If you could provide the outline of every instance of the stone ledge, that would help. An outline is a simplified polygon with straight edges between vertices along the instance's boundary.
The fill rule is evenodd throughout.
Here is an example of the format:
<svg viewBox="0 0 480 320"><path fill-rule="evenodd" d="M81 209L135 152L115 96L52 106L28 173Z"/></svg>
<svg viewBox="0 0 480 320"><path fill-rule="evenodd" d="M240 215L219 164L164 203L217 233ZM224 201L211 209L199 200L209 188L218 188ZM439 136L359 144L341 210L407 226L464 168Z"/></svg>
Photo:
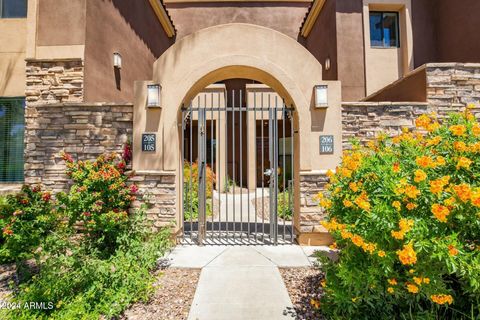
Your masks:
<svg viewBox="0 0 480 320"><path fill-rule="evenodd" d="M97 102L93 103L83 102L63 102L61 103L55 103L43 104L35 105L35 108L59 107L106 107L133 108L133 103L126 103L120 104L105 102Z"/></svg>

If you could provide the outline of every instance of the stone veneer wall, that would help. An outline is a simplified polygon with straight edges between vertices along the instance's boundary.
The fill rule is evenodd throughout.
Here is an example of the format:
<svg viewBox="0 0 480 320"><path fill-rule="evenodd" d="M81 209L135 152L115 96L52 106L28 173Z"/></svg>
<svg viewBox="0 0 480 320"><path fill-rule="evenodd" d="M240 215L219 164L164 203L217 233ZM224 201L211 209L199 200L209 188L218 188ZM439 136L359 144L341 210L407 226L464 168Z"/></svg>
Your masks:
<svg viewBox="0 0 480 320"><path fill-rule="evenodd" d="M430 105L441 106L447 107L453 104L459 104L466 105L470 103L480 104L480 64L476 63L435 63L425 65L426 70L427 92L427 100Z"/></svg>
<svg viewBox="0 0 480 320"><path fill-rule="evenodd" d="M316 173L300 173L300 212L299 223L300 221L299 230L301 232L305 232L324 231L322 230L318 230L320 221L324 220L325 214L323 210L318 206L318 201L313 198L320 192L325 190L325 186L329 180L325 173L318 172Z"/></svg>
<svg viewBox="0 0 480 320"><path fill-rule="evenodd" d="M36 105L67 102L83 102L84 94L84 64L82 59L74 59L72 60L28 60L26 66L26 103L31 106Z"/></svg>
<svg viewBox="0 0 480 320"><path fill-rule="evenodd" d="M40 183L55 191L65 190L68 186L68 180L65 174L65 165L59 153L65 151L71 154L75 159L86 160L91 160L103 153L122 152L125 143L132 138L133 124L133 105L85 104L46 104L33 106L28 102L25 117L26 124L25 133L25 183L30 184Z"/></svg>

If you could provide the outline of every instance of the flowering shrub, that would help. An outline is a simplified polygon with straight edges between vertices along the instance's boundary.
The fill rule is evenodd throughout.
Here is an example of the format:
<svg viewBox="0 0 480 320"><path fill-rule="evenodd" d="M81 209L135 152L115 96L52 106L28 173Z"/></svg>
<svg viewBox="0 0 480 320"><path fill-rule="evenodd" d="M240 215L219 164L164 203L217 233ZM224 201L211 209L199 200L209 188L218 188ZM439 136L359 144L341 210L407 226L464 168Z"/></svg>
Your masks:
<svg viewBox="0 0 480 320"><path fill-rule="evenodd" d="M185 162L184 165L184 203L185 206L184 211L184 217L186 221L191 219L195 220L198 219L198 187L199 183L198 176L198 162L193 162L191 166L189 162ZM207 216L212 215L212 209L213 189L216 179L215 174L208 164L206 167L206 199L207 197L206 210Z"/></svg>
<svg viewBox="0 0 480 320"><path fill-rule="evenodd" d="M54 203L51 192L44 191L38 186L31 188L28 186L23 186L21 192L15 195L10 195L6 197L0 208L0 226L1 230L0 239L0 263L25 260L32 257L35 250L41 245L43 240L48 233L53 230L58 220L58 215L54 208Z"/></svg>
<svg viewBox="0 0 480 320"><path fill-rule="evenodd" d="M365 147L354 145L353 149L345 153L341 166L337 168L336 173L329 172L331 183L325 195L319 194L321 205L327 209L330 218L324 224L336 241L333 246L340 249L338 263L321 257L326 275L324 286L325 294L319 305L324 314L333 318L358 319L374 318L383 319L478 319L480 312L480 126L468 110L464 113L451 115L442 126L436 120L434 115L423 115L416 120L417 129L411 132L407 130L393 139L382 137Z"/></svg>
<svg viewBox="0 0 480 320"><path fill-rule="evenodd" d="M139 189L134 185L127 186L128 177L125 173L126 163L115 154L99 156L95 161L75 161L68 153L63 153L62 156L66 164L68 176L73 180L73 184L68 194L62 193L58 194L58 198L69 220L69 225L80 224L89 240L96 241L99 246L104 249L113 248L116 241L117 234L125 227L129 219L128 210L132 202L136 199L135 194Z"/></svg>

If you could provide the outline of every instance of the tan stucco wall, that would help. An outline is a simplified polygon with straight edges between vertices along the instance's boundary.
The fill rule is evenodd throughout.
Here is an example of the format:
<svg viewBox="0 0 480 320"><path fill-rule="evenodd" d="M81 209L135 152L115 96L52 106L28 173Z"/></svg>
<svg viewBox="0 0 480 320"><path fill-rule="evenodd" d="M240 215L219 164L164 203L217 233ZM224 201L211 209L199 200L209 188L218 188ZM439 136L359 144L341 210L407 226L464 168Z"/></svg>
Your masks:
<svg viewBox="0 0 480 320"><path fill-rule="evenodd" d="M208 2L166 3L165 5L177 31L177 39L180 39L199 30L212 26L230 23L247 23L261 25L276 30L296 39L303 21L311 4L307 0L306 2L284 1L279 2L263 1L256 2Z"/></svg>
<svg viewBox="0 0 480 320"><path fill-rule="evenodd" d="M27 26L27 19L0 19L0 97L8 97L25 96L25 56L26 48Z"/></svg>
<svg viewBox="0 0 480 320"><path fill-rule="evenodd" d="M341 154L341 92L340 81L322 81L322 66L307 50L290 37L269 28L246 24L227 24L204 29L182 39L166 51L154 64L153 81L147 82L136 82L135 90L133 146L133 169L138 171L177 172L177 188L180 184L179 178L180 166L180 142L179 110L183 102L187 102L209 84L222 80L239 78L256 80L269 86L285 99L286 103L295 106L295 162L296 172L308 172L332 169L339 163ZM146 85L153 82L162 85L162 109L150 109L146 107ZM313 90L315 84L329 84L329 109L314 109ZM319 156L319 138L321 134L333 135L336 142L335 154ZM149 153L141 152L141 136L143 132L157 132L157 151ZM178 204L182 202L177 191L177 212L182 212Z"/></svg>
<svg viewBox="0 0 480 320"><path fill-rule="evenodd" d="M412 12L411 0L363 0L363 9L365 56L366 92L367 96L377 91L400 78L413 69L414 64L413 57L413 41L411 16ZM369 10L378 11L398 11L400 19L400 48L372 48L370 44Z"/></svg>

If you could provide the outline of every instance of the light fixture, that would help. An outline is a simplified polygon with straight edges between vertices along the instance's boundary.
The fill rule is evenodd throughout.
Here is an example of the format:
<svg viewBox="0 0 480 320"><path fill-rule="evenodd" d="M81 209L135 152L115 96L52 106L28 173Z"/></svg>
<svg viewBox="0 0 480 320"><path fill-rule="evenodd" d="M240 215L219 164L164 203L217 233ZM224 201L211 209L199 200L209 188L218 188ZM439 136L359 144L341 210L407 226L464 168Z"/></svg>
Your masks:
<svg viewBox="0 0 480 320"><path fill-rule="evenodd" d="M119 52L115 52L113 55L113 64L115 68L120 69L122 68L122 57Z"/></svg>
<svg viewBox="0 0 480 320"><path fill-rule="evenodd" d="M316 85L314 89L315 99L315 107L318 108L327 108L328 106L328 86L326 85Z"/></svg>
<svg viewBox="0 0 480 320"><path fill-rule="evenodd" d="M161 86L158 84L147 85L147 106L150 107L161 107Z"/></svg>
<svg viewBox="0 0 480 320"><path fill-rule="evenodd" d="M325 69L326 71L330 70L331 66L331 62L330 58L326 58L325 63Z"/></svg>

